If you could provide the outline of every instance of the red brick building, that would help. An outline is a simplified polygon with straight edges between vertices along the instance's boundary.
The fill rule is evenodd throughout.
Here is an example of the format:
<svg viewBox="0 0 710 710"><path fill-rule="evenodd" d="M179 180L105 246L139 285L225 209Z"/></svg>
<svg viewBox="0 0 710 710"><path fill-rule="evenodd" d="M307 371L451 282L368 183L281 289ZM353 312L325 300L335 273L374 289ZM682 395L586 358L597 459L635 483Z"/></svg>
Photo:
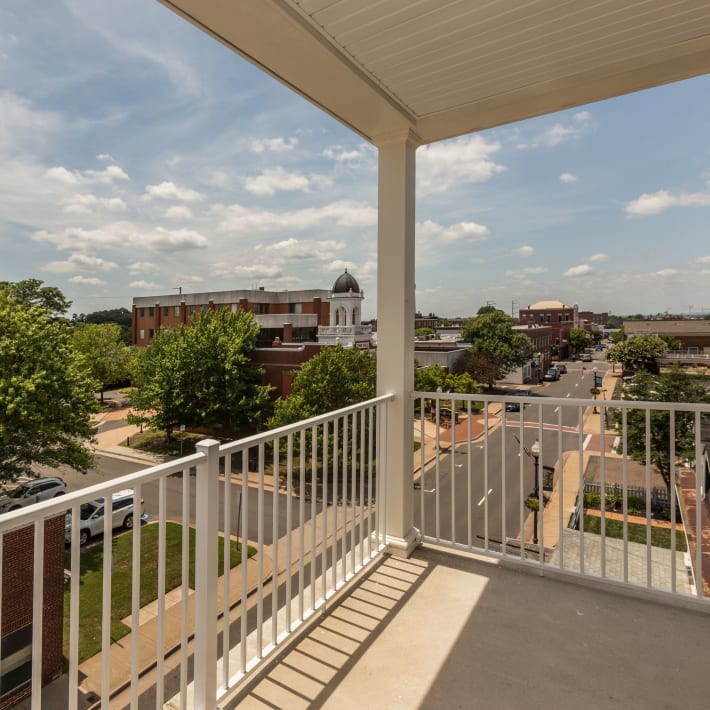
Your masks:
<svg viewBox="0 0 710 710"><path fill-rule="evenodd" d="M137 297L133 298L131 341L133 345L147 346L161 327L170 328L189 323L190 317L196 312L212 309L229 308L234 311L239 309L253 313L261 329L258 345L267 348L277 337L283 342L315 342L319 326L330 326L330 308L329 299L331 291L324 289L317 289L294 291L267 291L262 288L254 290L241 290Z"/></svg>
<svg viewBox="0 0 710 710"><path fill-rule="evenodd" d="M580 319L577 305L569 305L559 301L541 301L530 305L526 308L521 308L519 312L519 321L521 325L530 325L547 326L552 329L552 337L551 350L553 355L564 357L569 356L569 333L571 329L580 327Z"/></svg>
<svg viewBox="0 0 710 710"><path fill-rule="evenodd" d="M0 642L2 662L0 666L0 710L11 707L31 694L31 670L33 623L33 582L34 530L33 525L4 533L2 551L2 600ZM46 685L61 674L63 659L64 565L65 519L62 515L44 521L43 611L42 618L42 684Z"/></svg>

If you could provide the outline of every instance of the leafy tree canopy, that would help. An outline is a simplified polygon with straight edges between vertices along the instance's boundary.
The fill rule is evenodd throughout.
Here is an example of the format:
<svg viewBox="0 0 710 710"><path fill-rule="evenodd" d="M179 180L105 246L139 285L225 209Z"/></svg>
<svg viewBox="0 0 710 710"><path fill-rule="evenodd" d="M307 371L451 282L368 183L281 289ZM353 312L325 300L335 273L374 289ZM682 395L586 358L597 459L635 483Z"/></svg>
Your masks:
<svg viewBox="0 0 710 710"><path fill-rule="evenodd" d="M73 314L72 318L72 322L77 323L85 323L96 324L113 323L120 326L122 339L126 344L130 344L130 334L132 315L128 309L123 308L96 311L86 314Z"/></svg>
<svg viewBox="0 0 710 710"><path fill-rule="evenodd" d="M67 465L85 473L93 464L94 459L86 444L95 433L89 416L98 408L94 393L97 387L86 368L84 360L73 350L71 329L65 321L51 317L64 302L60 292L52 310L41 304L32 304L33 299L23 300L8 296L11 289L1 289L0 294L0 440L0 479L14 479L21 474L31 474L33 463L51 466Z"/></svg>
<svg viewBox="0 0 710 710"><path fill-rule="evenodd" d="M99 385L102 403L104 390L111 384L115 384L128 378L128 362L130 349L122 340L121 328L118 324L112 323L95 324L91 323L78 323L73 330L73 344L76 351L83 359L93 378Z"/></svg>
<svg viewBox="0 0 710 710"><path fill-rule="evenodd" d="M613 344L617 344L622 342L627 339L625 333L623 329L622 329L611 334L610 339Z"/></svg>
<svg viewBox="0 0 710 710"><path fill-rule="evenodd" d="M463 331L464 339L472 344L470 350L474 353L484 354L492 361L499 363L499 372L496 379L516 368L522 366L530 356L530 341L525 334L513 330L514 321L502 311L497 311L483 314L469 320L464 324Z"/></svg>
<svg viewBox="0 0 710 710"><path fill-rule="evenodd" d="M174 429L183 423L187 428L205 427L221 435L239 436L259 421L269 401L270 387L260 385L261 371L251 360L259 330L253 314L239 310L232 312L225 308L196 314L188 326L160 330L150 346L136 350L130 368L136 389L131 394L130 402L152 429L165 430L169 438Z"/></svg>
<svg viewBox="0 0 710 710"><path fill-rule="evenodd" d="M610 329L619 329L623 327L623 317L609 314L607 321L607 327Z"/></svg>
<svg viewBox="0 0 710 710"><path fill-rule="evenodd" d="M445 392L449 392L469 394L479 393L482 389L481 387L468 372L452 373L448 372L444 367L435 364L427 367L423 367L415 369L415 390L419 392L436 392L438 388Z"/></svg>
<svg viewBox="0 0 710 710"><path fill-rule="evenodd" d="M492 313L495 313L499 310L495 306L490 304L485 304L487 305L482 306L478 309L477 314L479 316Z"/></svg>
<svg viewBox="0 0 710 710"><path fill-rule="evenodd" d="M592 344L592 335L586 330L582 328L572 328L569 333L568 339L570 344L576 352L583 350Z"/></svg>
<svg viewBox="0 0 710 710"><path fill-rule="evenodd" d="M368 353L355 349L344 348L339 345L322 349L320 353L304 363L294 376L291 396L277 399L273 416L269 421L269 427L274 428L332 411L373 398L376 393L376 359Z"/></svg>
<svg viewBox="0 0 710 710"><path fill-rule="evenodd" d="M496 379L500 377L500 364L498 360L485 353L468 350L463 355L457 364L456 369L459 372L464 372L469 374L473 380L480 383L484 383L489 387L494 387Z"/></svg>
<svg viewBox="0 0 710 710"><path fill-rule="evenodd" d="M641 372L634 376L629 385L628 396L636 400L649 401L702 403L709 401L703 382L696 376L685 373L677 366L668 372L655 376L645 372ZM655 410L650 412L650 462L659 470L668 488L673 482L673 472L675 462L671 460L671 412ZM695 413L679 411L674 414L675 432L675 459L686 458L693 459L695 455ZM645 464L646 460L646 414L643 409L628 410L627 419L628 432L627 439L628 454L631 458Z"/></svg>
<svg viewBox="0 0 710 710"><path fill-rule="evenodd" d="M607 352L607 361L614 363L620 363L623 367L644 370L654 373L658 372L657 360L667 349L667 345L662 339L655 335L640 335L615 344Z"/></svg>
<svg viewBox="0 0 710 710"><path fill-rule="evenodd" d="M0 281L0 290L17 303L26 306L38 306L46 310L54 317L65 315L72 303L66 299L59 288L50 286L43 286L43 281L36 279L26 279L18 282Z"/></svg>
<svg viewBox="0 0 710 710"><path fill-rule="evenodd" d="M419 328L415 329L415 336L419 337L434 334L435 332L433 329L429 328Z"/></svg>

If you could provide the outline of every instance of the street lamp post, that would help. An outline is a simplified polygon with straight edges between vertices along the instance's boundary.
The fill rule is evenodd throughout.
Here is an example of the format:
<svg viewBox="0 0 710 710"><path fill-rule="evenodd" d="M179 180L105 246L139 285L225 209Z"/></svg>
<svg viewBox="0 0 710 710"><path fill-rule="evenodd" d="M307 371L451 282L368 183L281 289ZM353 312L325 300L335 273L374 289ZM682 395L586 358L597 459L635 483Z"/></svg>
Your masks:
<svg viewBox="0 0 710 710"><path fill-rule="evenodd" d="M538 544L538 519L539 497L539 465L540 445L538 440L536 439L530 450L533 456L534 462L534 484L533 495L538 504L538 505L533 511L533 544Z"/></svg>

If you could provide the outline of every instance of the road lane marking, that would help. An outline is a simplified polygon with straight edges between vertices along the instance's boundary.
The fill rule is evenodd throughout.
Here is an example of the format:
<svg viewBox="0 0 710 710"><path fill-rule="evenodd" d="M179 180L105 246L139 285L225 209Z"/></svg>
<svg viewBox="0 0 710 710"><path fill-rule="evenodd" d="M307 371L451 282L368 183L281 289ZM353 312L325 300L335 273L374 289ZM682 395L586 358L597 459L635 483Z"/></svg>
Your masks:
<svg viewBox="0 0 710 710"><path fill-rule="evenodd" d="M560 408L559 406L554 409L554 413L555 413L559 412Z"/></svg>
<svg viewBox="0 0 710 710"><path fill-rule="evenodd" d="M493 491L493 489L489 489L488 493L481 498L477 505L478 506L480 507L486 499L486 497L492 493Z"/></svg>
<svg viewBox="0 0 710 710"><path fill-rule="evenodd" d="M566 396L568 398L570 397L571 393L567 393Z"/></svg>

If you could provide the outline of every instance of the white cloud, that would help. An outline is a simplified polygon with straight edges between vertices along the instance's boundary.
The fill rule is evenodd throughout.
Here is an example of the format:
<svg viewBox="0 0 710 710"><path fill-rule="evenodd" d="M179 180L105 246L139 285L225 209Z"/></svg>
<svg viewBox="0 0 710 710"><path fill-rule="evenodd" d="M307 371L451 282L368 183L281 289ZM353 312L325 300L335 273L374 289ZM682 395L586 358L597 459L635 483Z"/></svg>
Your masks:
<svg viewBox="0 0 710 710"><path fill-rule="evenodd" d="M165 214L166 218L178 220L183 219L191 219L193 215L192 211L188 206L184 205L172 205L166 210Z"/></svg>
<svg viewBox="0 0 710 710"><path fill-rule="evenodd" d="M169 200L174 200L188 202L197 202L206 199L205 195L195 190L177 185L171 181L164 181L157 185L147 185L143 197L144 200L158 199Z"/></svg>
<svg viewBox="0 0 710 710"><path fill-rule="evenodd" d="M307 176L298 172L289 172L278 165L277 167L263 170L260 175L247 177L243 179L245 189L251 193L261 196L272 196L278 191L296 191L309 192L313 186L321 187L331 185L331 180L325 176L319 175Z"/></svg>
<svg viewBox="0 0 710 710"><path fill-rule="evenodd" d="M587 264L583 264L569 268L565 273L564 271L564 277L577 277L586 275L592 272L592 267Z"/></svg>
<svg viewBox="0 0 710 710"><path fill-rule="evenodd" d="M485 182L489 180L497 173L503 172L506 168L492 160L491 156L501 149L500 142L491 142L479 134L475 135L423 146L417 150L417 189L422 194L443 192L457 185Z"/></svg>
<svg viewBox="0 0 710 710"><path fill-rule="evenodd" d="M364 203L347 200L341 200L319 207L302 209L288 212L276 212L251 208L236 204L222 209L224 216L218 225L218 232L236 233L284 229L300 231L313 228L322 224L330 223L340 227L369 227L377 224L377 209Z"/></svg>
<svg viewBox="0 0 710 710"><path fill-rule="evenodd" d="M334 145L326 147L322 152L323 156L332 160L341 165L355 166L372 159L376 158L376 150L368 144L364 144L352 149L347 149L341 145Z"/></svg>
<svg viewBox="0 0 710 710"><path fill-rule="evenodd" d="M115 222L98 229L87 229L80 227L69 227L56 231L41 230L32 235L35 241L50 243L59 249L72 251L102 248L123 248L136 246L160 251L165 250L177 251L196 248L206 248L209 243L206 237L195 231L186 229L170 230L160 227L153 228L126 222Z"/></svg>
<svg viewBox="0 0 710 710"><path fill-rule="evenodd" d="M670 277L674 276L680 273L677 269L667 268L668 269L663 269L649 274L650 276L663 278Z"/></svg>
<svg viewBox="0 0 710 710"><path fill-rule="evenodd" d="M576 113L574 115L575 120L580 121L586 121L590 119L591 115L589 111L584 110Z"/></svg>
<svg viewBox="0 0 710 710"><path fill-rule="evenodd" d="M106 153L100 153L96 155L96 159L103 162L115 162L113 157L110 154Z"/></svg>
<svg viewBox="0 0 710 710"><path fill-rule="evenodd" d="M487 227L474 222L459 222L446 227L430 220L416 225L416 235L425 241L431 241L441 243L474 242L483 240L488 236L489 232Z"/></svg>
<svg viewBox="0 0 710 710"><path fill-rule="evenodd" d="M108 185L117 180L129 180L128 176L123 169L116 165L111 165L102 170L86 170L82 171L74 170L69 170L62 166L56 166L49 169L45 172L45 177L68 185L89 184L101 184Z"/></svg>
<svg viewBox="0 0 710 710"><path fill-rule="evenodd" d="M683 192L673 194L665 190L660 190L652 194L645 193L628 203L624 208L627 216L642 216L659 214L672 207L710 206L710 191L706 192L687 193Z"/></svg>
<svg viewBox="0 0 710 710"><path fill-rule="evenodd" d="M520 278L542 274L549 272L548 268L544 267L526 267L521 269L515 270L509 270L505 272L506 276Z"/></svg>
<svg viewBox="0 0 710 710"><path fill-rule="evenodd" d="M269 245L260 245L256 247L256 252L278 262L297 261L316 261L332 259L347 246L344 241L328 240L299 240L291 238Z"/></svg>
<svg viewBox="0 0 710 710"><path fill-rule="evenodd" d="M603 253L597 253L590 256L588 260L592 262L604 262L609 260L609 256L607 254Z"/></svg>
<svg viewBox="0 0 710 710"><path fill-rule="evenodd" d="M250 148L253 153L262 153L267 151L274 152L284 152L293 150L295 148L299 141L297 137L292 137L285 139L281 137L269 139L255 139L251 141Z"/></svg>
<svg viewBox="0 0 710 710"><path fill-rule="evenodd" d="M568 172L563 172L559 177L560 181L567 184L572 183L577 181L577 176L573 174Z"/></svg>
<svg viewBox="0 0 710 710"><path fill-rule="evenodd" d="M79 285L96 286L106 285L106 282L98 278L94 277L87 277L79 275L70 278L67 280L71 283Z"/></svg>
<svg viewBox="0 0 710 710"><path fill-rule="evenodd" d="M283 274L281 268L275 265L257 264L252 264L247 266L245 265L216 269L215 274L219 276L231 276L239 278L259 279L266 278L280 278Z"/></svg>
<svg viewBox="0 0 710 710"><path fill-rule="evenodd" d="M75 271L109 271L115 269L118 265L114 262L108 261L101 258L92 256L87 254L78 253L71 255L66 261L57 261L51 262L42 267L43 271L59 273L63 273Z"/></svg>
<svg viewBox="0 0 710 710"><path fill-rule="evenodd" d="M527 257L532 255L535 251L533 247L528 245L525 245L513 250L513 253L519 256L523 257Z"/></svg>
<svg viewBox="0 0 710 710"><path fill-rule="evenodd" d="M704 264L710 263L710 256L702 256L695 259L695 263Z"/></svg>
<svg viewBox="0 0 710 710"><path fill-rule="evenodd" d="M129 287L131 288L145 290L154 290L162 288L160 285L153 282L143 280L139 280L130 282Z"/></svg>
<svg viewBox="0 0 710 710"><path fill-rule="evenodd" d="M92 207L101 206L110 211L115 212L125 211L129 208L123 199L115 197L113 198L99 198L92 194L77 194L72 196L62 210L68 214L89 214L93 212Z"/></svg>
<svg viewBox="0 0 710 710"><path fill-rule="evenodd" d="M176 281L180 284L196 284L203 283L205 279L201 276L197 275L192 275L181 273L177 273L175 276Z"/></svg>
<svg viewBox="0 0 710 710"><path fill-rule="evenodd" d="M516 148L520 150L543 148L552 148L581 135L584 129L583 127L556 122L552 126L536 136L526 141L521 141L516 144ZM577 119L578 123L586 119Z"/></svg>
<svg viewBox="0 0 710 710"><path fill-rule="evenodd" d="M134 262L128 265L128 269L129 273L133 274L150 273L156 273L160 271L160 269L157 264L150 262Z"/></svg>

